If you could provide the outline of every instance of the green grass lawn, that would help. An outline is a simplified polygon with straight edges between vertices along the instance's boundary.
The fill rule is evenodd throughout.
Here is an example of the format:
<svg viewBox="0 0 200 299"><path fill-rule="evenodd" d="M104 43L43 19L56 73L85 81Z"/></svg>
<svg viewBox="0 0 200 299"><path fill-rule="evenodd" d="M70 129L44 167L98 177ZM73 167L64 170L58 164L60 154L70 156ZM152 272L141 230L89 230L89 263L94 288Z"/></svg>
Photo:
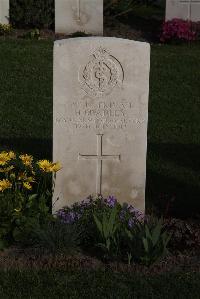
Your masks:
<svg viewBox="0 0 200 299"><path fill-rule="evenodd" d="M105 299L108 298L119 299L123 298L142 299L199 299L200 283L200 277L199 273L187 273L158 275L149 277L130 274L115 274L112 272L96 272L92 271L82 272L61 272L50 270L52 271L41 271L37 272L31 271L16 271L0 272L0 298L24 298L22 299L31 298L50 298L54 299L59 298L92 298L90 299L99 298Z"/></svg>
<svg viewBox="0 0 200 299"><path fill-rule="evenodd" d="M163 211L167 201L173 198L173 210L175 214L183 215L192 215L200 206L200 115L200 44L194 45L152 45L151 61L150 97L149 116L147 175L147 205L150 209L153 204ZM52 148L52 109L53 45L52 41L40 41L10 40L0 40L0 116L1 121L0 132L0 142L1 148L7 148L34 154L38 157L46 157L51 158Z"/></svg>
<svg viewBox="0 0 200 299"><path fill-rule="evenodd" d="M1 121L0 132L0 141L1 147L6 147L15 149L19 151L34 153L39 157L51 157L52 129L52 110L53 101L52 97L53 89L53 66L52 49L53 45L52 42L17 41L8 40L0 42L0 117Z"/></svg>

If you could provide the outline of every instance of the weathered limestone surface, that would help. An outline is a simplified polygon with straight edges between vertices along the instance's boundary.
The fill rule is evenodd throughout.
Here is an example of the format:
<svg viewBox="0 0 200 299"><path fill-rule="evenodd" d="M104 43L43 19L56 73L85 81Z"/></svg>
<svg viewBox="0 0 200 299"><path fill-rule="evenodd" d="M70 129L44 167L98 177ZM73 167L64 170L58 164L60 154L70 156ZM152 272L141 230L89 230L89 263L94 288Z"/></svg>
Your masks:
<svg viewBox="0 0 200 299"><path fill-rule="evenodd" d="M130 203L141 210L145 210L145 189L147 134L150 55L150 44L114 38L92 37L90 38L81 38L56 41L54 47L54 119L53 150L54 161L60 161L63 166L57 177L54 198L54 211L64 206L83 199L92 194L115 195L120 202Z"/></svg>
<svg viewBox="0 0 200 299"><path fill-rule="evenodd" d="M9 0L0 0L0 23L3 24L8 24L9 22Z"/></svg>
<svg viewBox="0 0 200 299"><path fill-rule="evenodd" d="M166 0L166 20L170 20L175 18L179 18L185 20L190 20L195 22L200 21L200 0Z"/></svg>
<svg viewBox="0 0 200 299"><path fill-rule="evenodd" d="M84 32L89 34L98 35L103 35L103 0L55 0L55 31L58 33L63 33L70 34L76 32Z"/></svg>

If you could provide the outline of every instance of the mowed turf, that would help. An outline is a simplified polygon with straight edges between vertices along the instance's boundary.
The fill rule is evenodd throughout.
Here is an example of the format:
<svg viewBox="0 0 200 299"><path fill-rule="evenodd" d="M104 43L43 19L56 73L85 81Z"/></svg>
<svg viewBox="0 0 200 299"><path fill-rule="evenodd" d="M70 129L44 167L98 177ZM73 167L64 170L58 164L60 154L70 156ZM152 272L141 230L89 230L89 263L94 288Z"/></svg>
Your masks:
<svg viewBox="0 0 200 299"><path fill-rule="evenodd" d="M20 40L16 41L10 40L0 41L0 117L1 121L0 132L0 143L1 147L7 147L18 151L29 152L41 157L51 157L52 148L52 110L53 101L52 97L53 91L53 46L52 42L40 41L28 41Z"/></svg>
<svg viewBox="0 0 200 299"><path fill-rule="evenodd" d="M188 44L182 45L153 45L151 51L150 101L149 108L148 152L147 167L147 206L149 210L156 209L164 213L167 206L173 215L188 216L198 213L200 205L200 88L200 43L192 45ZM0 40L0 117L1 121L0 132L0 147L31 153L38 157L52 158L52 115L53 93L53 41L41 41L11 40Z"/></svg>
<svg viewBox="0 0 200 299"><path fill-rule="evenodd" d="M131 274L114 273L110 271L103 272L91 271L80 271L78 272L49 270L51 271L32 271L8 271L0 272L0 298L4 299L9 298L38 298L50 299L63 298L92 298L90 299L99 298L105 299L108 298L119 299L123 298L146 299L152 298L153 299L199 299L200 283L200 277L199 273L192 273L186 272L177 274L173 273L151 276L142 276Z"/></svg>

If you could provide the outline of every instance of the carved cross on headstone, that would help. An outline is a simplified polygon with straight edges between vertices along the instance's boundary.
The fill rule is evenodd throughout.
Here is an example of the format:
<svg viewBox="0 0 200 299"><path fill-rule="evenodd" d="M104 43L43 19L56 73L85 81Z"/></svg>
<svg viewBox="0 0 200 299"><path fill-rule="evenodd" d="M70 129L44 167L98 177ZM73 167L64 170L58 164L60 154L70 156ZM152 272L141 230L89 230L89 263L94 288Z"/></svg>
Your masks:
<svg viewBox="0 0 200 299"><path fill-rule="evenodd" d="M97 195L100 194L102 194L102 164L103 160L115 160L120 161L120 155L103 155L103 134L97 134L97 154L95 155L85 155L79 154L78 157L79 160L96 160L97 162L97 167L96 186L96 191Z"/></svg>
<svg viewBox="0 0 200 299"><path fill-rule="evenodd" d="M188 6L188 18L187 16L188 20L191 20L192 14L192 5L195 4L200 4L200 0L180 0L180 3L183 4L187 4Z"/></svg>
<svg viewBox="0 0 200 299"><path fill-rule="evenodd" d="M81 21L81 0L76 0L77 2L77 20L80 21Z"/></svg>

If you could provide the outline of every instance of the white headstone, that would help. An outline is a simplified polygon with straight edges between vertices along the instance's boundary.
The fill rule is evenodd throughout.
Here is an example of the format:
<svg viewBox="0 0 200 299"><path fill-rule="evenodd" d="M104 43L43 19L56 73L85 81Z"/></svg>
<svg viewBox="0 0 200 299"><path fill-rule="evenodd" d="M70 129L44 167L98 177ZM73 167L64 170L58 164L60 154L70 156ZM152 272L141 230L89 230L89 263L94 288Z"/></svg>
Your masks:
<svg viewBox="0 0 200 299"><path fill-rule="evenodd" d="M0 0L0 24L8 24L9 22L9 0Z"/></svg>
<svg viewBox="0 0 200 299"><path fill-rule="evenodd" d="M200 21L200 0L166 0L166 20L171 20L175 18L177 18L185 20L189 20L195 22L196 22Z"/></svg>
<svg viewBox="0 0 200 299"><path fill-rule="evenodd" d="M57 175L54 199L54 210L81 200L90 195L100 194L104 196L115 195L120 202L130 203L141 210L145 210L145 189L147 134L150 57L150 44L123 39L99 37L90 38L80 38L56 41L54 47L54 114L53 155L55 161L59 160L64 168Z"/></svg>
<svg viewBox="0 0 200 299"><path fill-rule="evenodd" d="M83 32L88 34L99 35L103 35L103 0L55 0L55 32L60 33L71 34L77 32Z"/></svg>

